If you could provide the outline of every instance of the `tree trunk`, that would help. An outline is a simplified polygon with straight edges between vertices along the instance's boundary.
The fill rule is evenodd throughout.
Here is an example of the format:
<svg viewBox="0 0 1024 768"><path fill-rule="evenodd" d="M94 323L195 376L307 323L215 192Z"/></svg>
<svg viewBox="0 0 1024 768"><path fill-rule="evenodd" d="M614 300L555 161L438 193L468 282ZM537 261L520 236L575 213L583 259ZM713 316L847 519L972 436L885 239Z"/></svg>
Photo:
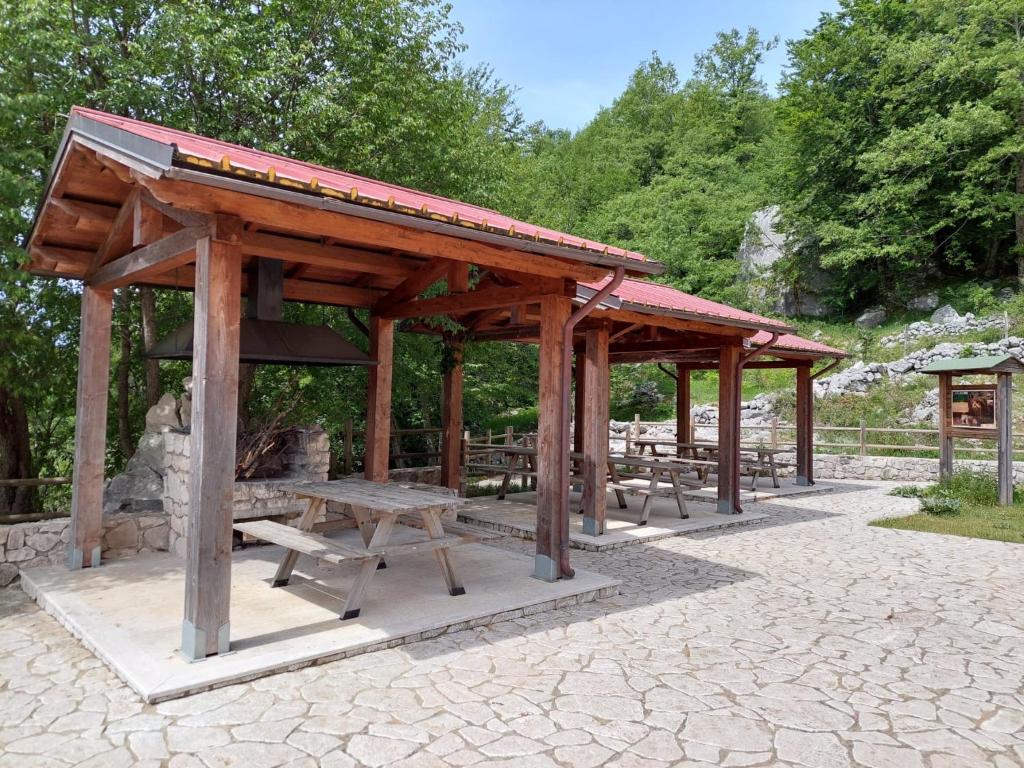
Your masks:
<svg viewBox="0 0 1024 768"><path fill-rule="evenodd" d="M239 368L238 419L240 432L244 433L249 430L251 418L249 403L253 389L256 371L256 366L252 364L240 364Z"/></svg>
<svg viewBox="0 0 1024 768"><path fill-rule="evenodd" d="M1020 285L1024 288L1024 207L1019 204L1015 216L1015 222L1017 265L1017 274ZM1024 153L1018 158L1017 165L1016 192L1019 200L1024 199ZM1018 122L1024 129L1024 112Z"/></svg>
<svg viewBox="0 0 1024 768"><path fill-rule="evenodd" d="M156 303L154 289L147 287L139 287L142 326L143 346L146 351L150 350L155 344L157 340ZM160 396L159 367L159 361L155 359L145 358L145 367L146 404L148 408L156 404Z"/></svg>
<svg viewBox="0 0 1024 768"><path fill-rule="evenodd" d="M25 479L34 477L32 463L27 414L23 400L4 389L0 388L0 479ZM27 514L38 511L38 496L36 487L22 486L11 488L0 488L0 515Z"/></svg>
<svg viewBox="0 0 1024 768"><path fill-rule="evenodd" d="M134 442L132 438L130 420L130 367L132 347L131 332L131 306L130 288L125 288L118 291L119 316L118 331L120 342L120 350L116 376L117 383L118 419L118 440L120 452L125 463L134 454Z"/></svg>

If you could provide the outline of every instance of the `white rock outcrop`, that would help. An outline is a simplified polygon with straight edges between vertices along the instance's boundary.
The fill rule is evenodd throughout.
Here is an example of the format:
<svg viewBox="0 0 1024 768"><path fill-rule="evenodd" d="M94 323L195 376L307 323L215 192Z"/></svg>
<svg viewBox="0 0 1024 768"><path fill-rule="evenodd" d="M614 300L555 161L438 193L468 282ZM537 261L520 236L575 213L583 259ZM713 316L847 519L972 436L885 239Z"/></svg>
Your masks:
<svg viewBox="0 0 1024 768"><path fill-rule="evenodd" d="M947 315L945 320L937 321L933 318L932 322L920 321L909 324L902 332L883 337L878 344L884 348L892 348L916 342L923 339L939 337L954 337L974 332L1005 327L1005 319L1001 316L992 316L984 318L977 318L974 314L969 312L962 316L954 312L955 318Z"/></svg>

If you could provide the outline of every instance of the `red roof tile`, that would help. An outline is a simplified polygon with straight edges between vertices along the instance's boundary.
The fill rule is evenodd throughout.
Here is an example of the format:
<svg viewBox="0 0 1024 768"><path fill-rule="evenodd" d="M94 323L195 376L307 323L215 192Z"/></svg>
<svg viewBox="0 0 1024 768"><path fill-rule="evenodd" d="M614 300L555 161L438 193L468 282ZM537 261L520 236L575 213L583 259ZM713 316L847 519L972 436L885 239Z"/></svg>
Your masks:
<svg viewBox="0 0 1024 768"><path fill-rule="evenodd" d="M782 350L788 350L830 356L846 357L847 353L843 351L815 341L803 338L794 334L782 334L774 346ZM767 343L771 337L771 333L764 331L760 331L749 340L755 345Z"/></svg>
<svg viewBox="0 0 1024 768"><path fill-rule="evenodd" d="M785 323L686 293L672 287L652 282L626 278L613 294L626 303L680 312L705 317L712 321L775 328L785 331L788 327ZM597 290L606 285L610 278L598 282L585 284L592 289Z"/></svg>
<svg viewBox="0 0 1024 768"><path fill-rule="evenodd" d="M647 261L644 255L530 224L482 207L245 147L141 121L117 116L101 111L75 106L71 113L175 148L177 163L231 173L315 192L322 195L432 218L507 235L642 261Z"/></svg>

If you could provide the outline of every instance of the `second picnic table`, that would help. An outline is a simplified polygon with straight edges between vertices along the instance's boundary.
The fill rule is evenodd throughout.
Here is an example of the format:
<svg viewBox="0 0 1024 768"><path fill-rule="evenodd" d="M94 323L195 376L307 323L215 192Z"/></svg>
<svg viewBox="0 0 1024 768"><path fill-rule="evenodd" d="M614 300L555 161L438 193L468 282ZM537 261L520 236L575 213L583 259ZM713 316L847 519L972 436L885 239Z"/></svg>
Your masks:
<svg viewBox="0 0 1024 768"><path fill-rule="evenodd" d="M792 453L792 449L756 445L740 445L740 454L756 455L756 459L742 461L742 468L752 475L751 490L756 490L758 478L764 474L770 474L774 488L779 488L778 469L786 465L776 460L777 454ZM682 453L688 453L696 459L699 455L708 459L716 458L719 449L717 443L705 442L677 442L673 440L650 438L640 438L632 441L638 448L638 454L642 455L645 447L649 449L652 456L659 456L658 447L671 447Z"/></svg>
<svg viewBox="0 0 1024 768"><path fill-rule="evenodd" d="M614 492L620 509L627 509L625 494L638 495L644 498L638 525L647 525L653 498L668 495L674 499L681 519L689 518L684 496L685 490L701 488L704 482L683 477L698 465L709 463L698 460L676 460L659 457L646 457L611 454L607 458L608 490ZM477 462L467 464L467 469L502 474L502 480L497 496L500 501L507 495L512 477L518 475L526 478L535 475L536 446L486 444L473 446L476 456L503 455L506 461L503 466ZM584 461L583 453L572 452L569 457L575 465ZM574 473L571 482L578 485L581 479Z"/></svg>
<svg viewBox="0 0 1024 768"><path fill-rule="evenodd" d="M341 619L350 619L359 616L364 591L375 571L385 566L384 556L391 558L414 552L433 551L450 595L466 594L462 582L457 575L448 550L473 538L457 524L443 523L440 517L443 511L465 503L466 499L443 492L394 483L382 484L358 478L347 478L328 482L292 484L281 488L310 501L295 527L265 520L236 523L233 528L286 549L272 583L274 587L287 586L299 555L304 554L333 563L356 561L362 564L347 598ZM311 532L326 502L349 504L363 540L364 547L355 546ZM389 543L396 524L402 522L419 523L428 536L426 540L395 544ZM456 536L446 532L446 528L460 530Z"/></svg>

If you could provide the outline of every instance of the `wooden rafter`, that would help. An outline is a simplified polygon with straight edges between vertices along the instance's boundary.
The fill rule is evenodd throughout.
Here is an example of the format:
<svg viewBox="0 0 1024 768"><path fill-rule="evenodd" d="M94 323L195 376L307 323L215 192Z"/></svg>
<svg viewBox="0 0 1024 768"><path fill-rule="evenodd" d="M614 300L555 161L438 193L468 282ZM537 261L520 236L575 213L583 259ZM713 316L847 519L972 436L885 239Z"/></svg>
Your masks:
<svg viewBox="0 0 1024 768"><path fill-rule="evenodd" d="M396 306L406 303L420 294L429 287L449 274L450 262L444 259L436 258L427 263L380 299L374 308L376 314L381 314Z"/></svg>
<svg viewBox="0 0 1024 768"><path fill-rule="evenodd" d="M97 251L92 262L87 270L86 278L90 279L98 269L111 260L121 256L131 248L135 208L139 201L140 193L138 189L132 189L115 216L105 239Z"/></svg>

